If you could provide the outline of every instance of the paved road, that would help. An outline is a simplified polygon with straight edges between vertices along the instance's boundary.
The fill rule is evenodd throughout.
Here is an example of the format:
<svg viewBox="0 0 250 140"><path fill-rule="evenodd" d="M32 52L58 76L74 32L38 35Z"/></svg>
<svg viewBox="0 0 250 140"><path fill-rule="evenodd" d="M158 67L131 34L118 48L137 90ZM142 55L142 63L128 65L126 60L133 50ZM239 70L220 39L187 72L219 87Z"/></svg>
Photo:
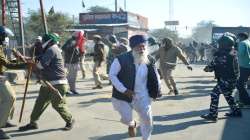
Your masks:
<svg viewBox="0 0 250 140"><path fill-rule="evenodd" d="M215 84L215 82L211 73L206 73L201 70L205 66L199 65L194 66L194 70L191 72L186 69L184 65L180 65L175 72L175 74L177 85L180 90L181 96L165 95L168 91L164 83L163 84L163 91L164 95L159 101L153 102L154 129L153 131L152 140L236 140L249 140L250 136L250 110L243 110L243 118L225 118L223 114L229 110L224 98L221 98L219 112L219 121L216 123L208 123L199 117L201 114L206 113L209 106L210 98L209 93ZM17 132L17 128L4 129L16 140L101 140L128 140L127 127L120 123L118 113L113 110L110 100L111 92L111 86L109 86L107 81L105 81L105 87L101 90L92 90L93 85L94 83L90 71L87 78L83 80L79 79L78 78L77 85L80 95L74 96L69 96L67 99L70 109L76 120L76 124L72 131L66 132L60 129L65 126L64 122L50 105L39 120L39 129L37 130L25 132ZM29 90L22 123L19 126L27 123L36 98L39 86L37 84L31 83ZM17 122L21 104L22 94L24 90L24 85L18 85L14 87L17 91L17 100L15 116L13 122ZM140 140L139 133L137 137L132 140Z"/></svg>

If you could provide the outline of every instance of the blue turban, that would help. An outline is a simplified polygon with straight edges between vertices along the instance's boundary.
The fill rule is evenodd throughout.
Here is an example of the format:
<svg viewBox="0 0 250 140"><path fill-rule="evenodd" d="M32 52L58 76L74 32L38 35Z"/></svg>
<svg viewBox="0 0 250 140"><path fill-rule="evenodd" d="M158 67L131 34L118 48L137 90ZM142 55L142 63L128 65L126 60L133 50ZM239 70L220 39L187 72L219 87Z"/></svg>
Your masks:
<svg viewBox="0 0 250 140"><path fill-rule="evenodd" d="M133 48L142 43L146 43L147 40L145 36L141 35L135 35L131 37L130 36L129 43L131 48Z"/></svg>

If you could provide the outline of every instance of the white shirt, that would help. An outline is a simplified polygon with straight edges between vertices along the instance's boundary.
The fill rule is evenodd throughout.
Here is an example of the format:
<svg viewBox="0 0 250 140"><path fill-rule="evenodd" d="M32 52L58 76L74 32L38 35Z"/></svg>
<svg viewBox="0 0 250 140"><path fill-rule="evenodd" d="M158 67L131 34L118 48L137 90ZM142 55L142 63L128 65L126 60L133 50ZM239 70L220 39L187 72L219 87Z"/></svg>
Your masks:
<svg viewBox="0 0 250 140"><path fill-rule="evenodd" d="M139 98L143 97L148 96L147 81L147 76L148 72L147 65L145 64L136 64L136 73L134 89L135 94L135 98ZM111 65L109 73L109 77L113 85L119 92L124 93L127 89L119 80L117 76L121 69L121 66L117 58L116 57Z"/></svg>

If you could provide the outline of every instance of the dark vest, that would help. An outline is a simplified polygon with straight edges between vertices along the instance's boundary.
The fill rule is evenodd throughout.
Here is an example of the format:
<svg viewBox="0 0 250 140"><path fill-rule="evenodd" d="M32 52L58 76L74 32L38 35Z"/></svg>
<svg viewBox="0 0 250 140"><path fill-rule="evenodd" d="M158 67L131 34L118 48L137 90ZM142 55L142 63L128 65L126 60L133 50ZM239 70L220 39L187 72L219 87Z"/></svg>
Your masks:
<svg viewBox="0 0 250 140"><path fill-rule="evenodd" d="M136 70L132 54L131 50L130 52L119 55L117 58L121 66L121 69L117 76L119 80L126 88L132 90L133 92L135 83ZM153 57L149 56L148 57L150 62L147 66L148 70L147 80L148 78L147 84L148 92L150 97L154 99L161 96L161 94L157 79L155 65L155 61ZM124 93L120 93L114 86L113 88L113 92L112 97L116 98L117 99L129 102L132 102L132 99L128 98Z"/></svg>

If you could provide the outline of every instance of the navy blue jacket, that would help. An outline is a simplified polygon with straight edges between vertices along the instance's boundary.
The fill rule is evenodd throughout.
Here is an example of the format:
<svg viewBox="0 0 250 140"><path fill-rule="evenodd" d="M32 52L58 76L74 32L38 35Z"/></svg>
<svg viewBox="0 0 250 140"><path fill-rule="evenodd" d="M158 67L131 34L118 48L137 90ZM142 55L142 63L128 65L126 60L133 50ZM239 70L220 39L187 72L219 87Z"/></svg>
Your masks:
<svg viewBox="0 0 250 140"><path fill-rule="evenodd" d="M207 66L209 69L209 71L214 71L215 75L215 78L220 79L220 78L226 80L237 80L239 76L239 67L238 60L236 55L230 54L230 51L225 51L219 50L214 54L214 58L211 63Z"/></svg>
<svg viewBox="0 0 250 140"><path fill-rule="evenodd" d="M127 89L134 90L135 78L136 74L136 70L132 54L131 50L130 52L128 52L118 56L117 58L121 66L121 69L119 73L118 74L118 78L119 80ZM157 77L155 69L155 61L153 57L149 56L148 57L150 62L147 66L148 70L148 74L147 79L148 79L147 84L148 92L150 97L154 99L161 96L161 92L158 84ZM114 86L113 88L113 92L112 97L117 98L115 99L123 100L128 102L132 102L132 99L127 97L124 93L120 93Z"/></svg>

